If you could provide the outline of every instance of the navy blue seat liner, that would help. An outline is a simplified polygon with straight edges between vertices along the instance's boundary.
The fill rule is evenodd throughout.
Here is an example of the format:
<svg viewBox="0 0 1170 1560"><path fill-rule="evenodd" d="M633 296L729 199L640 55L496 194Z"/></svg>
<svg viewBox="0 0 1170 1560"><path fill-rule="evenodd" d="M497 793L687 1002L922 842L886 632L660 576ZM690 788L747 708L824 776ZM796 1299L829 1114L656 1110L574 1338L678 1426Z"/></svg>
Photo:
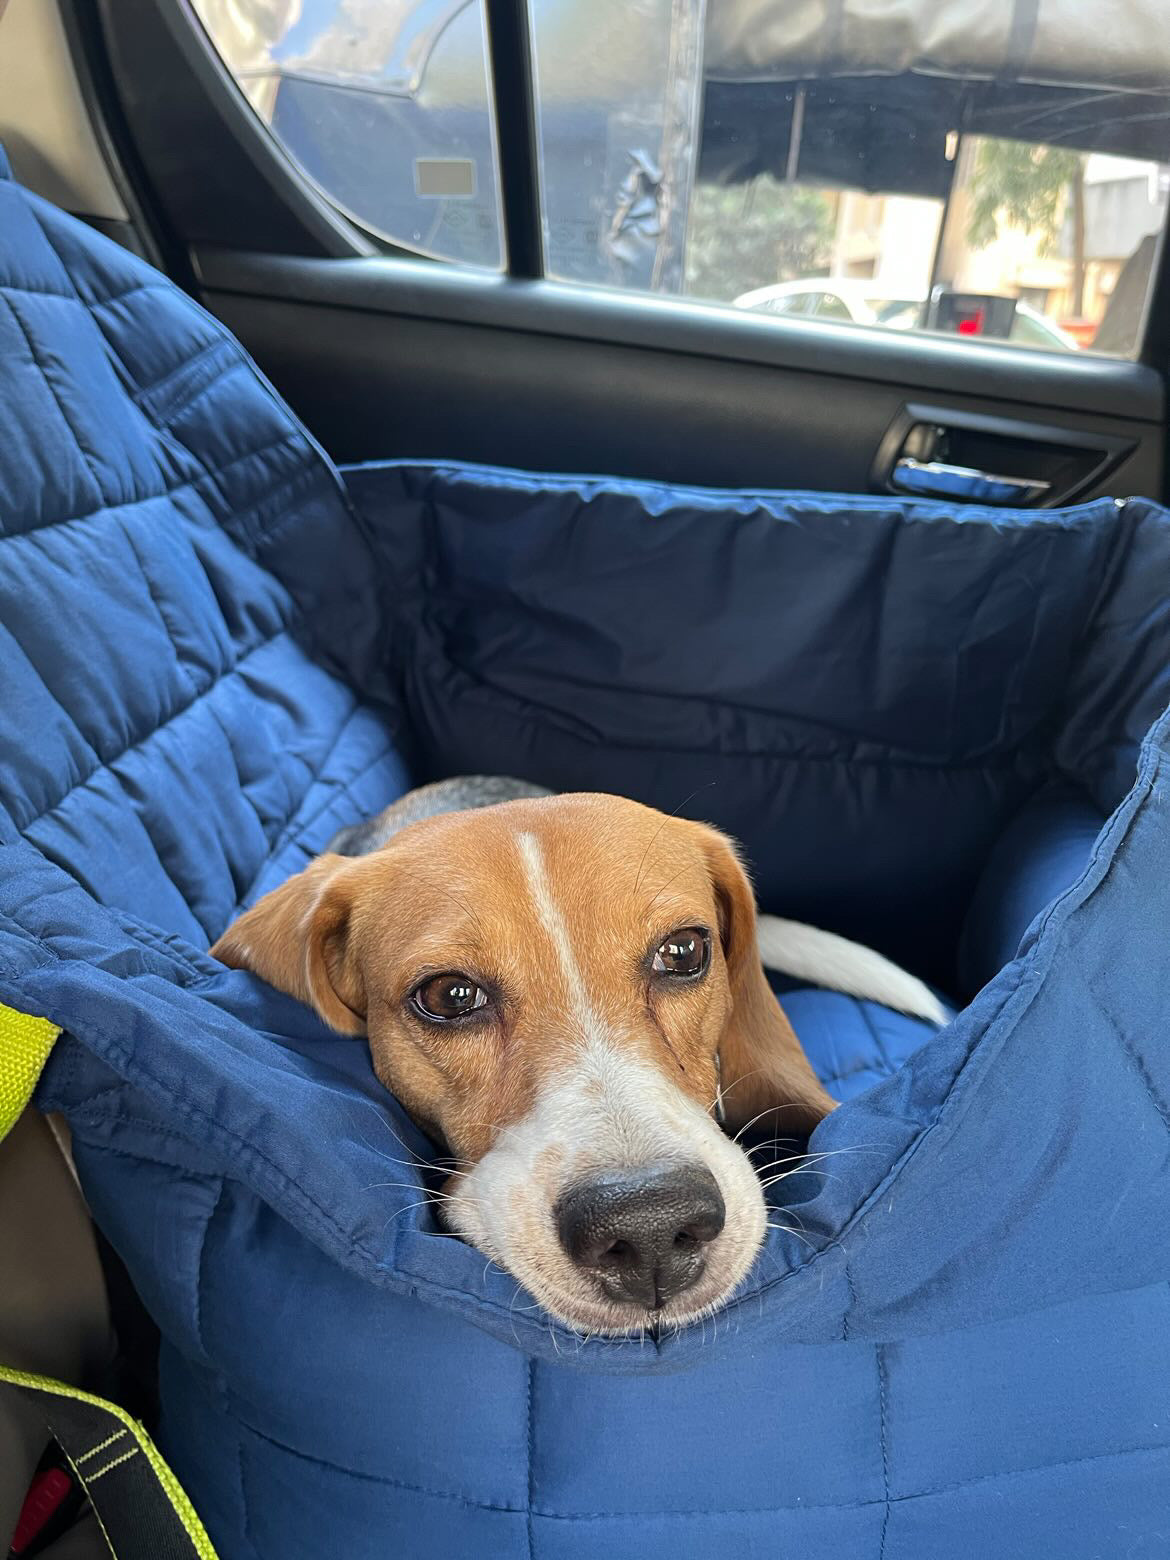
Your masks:
<svg viewBox="0 0 1170 1560"><path fill-rule="evenodd" d="M805 494L713 493L467 468L386 464L337 473L224 330L154 272L0 177L0 1001L63 1025L38 1101L68 1116L86 1195L162 1330L162 1443L225 1558L523 1557L801 1555L807 1560L1023 1560L1164 1554L1170 1459L1170 795L1166 774L1170 692L1170 519L1145 500L1022 514ZM934 981L961 1006L942 1033L828 992L784 991L797 1032L843 1105L815 1133L818 1170L786 1180L765 1251L727 1311L707 1325L649 1341L582 1340L555 1323L478 1253L435 1230L412 1159L428 1146L373 1077L364 1043L331 1035L309 1012L205 951L235 912L309 860L333 832L428 777L468 770L506 772L563 788L616 790L720 825L744 842L764 908L864 938Z"/></svg>

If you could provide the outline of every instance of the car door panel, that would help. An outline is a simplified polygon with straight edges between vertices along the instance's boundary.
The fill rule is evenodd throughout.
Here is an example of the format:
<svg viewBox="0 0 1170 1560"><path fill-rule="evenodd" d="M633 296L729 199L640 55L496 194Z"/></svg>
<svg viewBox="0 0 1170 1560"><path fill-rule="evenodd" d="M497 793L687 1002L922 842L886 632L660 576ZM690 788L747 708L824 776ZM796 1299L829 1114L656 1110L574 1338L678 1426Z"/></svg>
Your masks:
<svg viewBox="0 0 1170 1560"><path fill-rule="evenodd" d="M519 283L438 266L392 260L309 260L216 251L199 253L196 268L204 301L235 331L321 441L341 461L396 457L449 458L551 470L638 476L702 485L870 490L882 443L926 389L934 410L1045 425L1125 451L1102 478L1075 496L1161 491L1163 381L1149 366L1103 359L1055 357L964 341L910 337L907 333L760 318L548 283Z"/></svg>

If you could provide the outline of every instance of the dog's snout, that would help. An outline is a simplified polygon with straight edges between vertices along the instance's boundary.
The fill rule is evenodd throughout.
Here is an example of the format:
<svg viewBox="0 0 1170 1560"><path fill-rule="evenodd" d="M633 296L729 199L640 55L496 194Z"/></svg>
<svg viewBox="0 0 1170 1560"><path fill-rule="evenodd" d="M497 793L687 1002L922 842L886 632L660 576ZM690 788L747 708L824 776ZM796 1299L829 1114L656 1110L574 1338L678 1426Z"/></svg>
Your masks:
<svg viewBox="0 0 1170 1560"><path fill-rule="evenodd" d="M655 1311L695 1283L703 1272L707 1245L723 1230L725 1216L724 1201L714 1177L703 1165L658 1165L594 1176L572 1187L558 1200L554 1212L561 1243L576 1266L593 1274L611 1299L630 1301Z"/></svg>

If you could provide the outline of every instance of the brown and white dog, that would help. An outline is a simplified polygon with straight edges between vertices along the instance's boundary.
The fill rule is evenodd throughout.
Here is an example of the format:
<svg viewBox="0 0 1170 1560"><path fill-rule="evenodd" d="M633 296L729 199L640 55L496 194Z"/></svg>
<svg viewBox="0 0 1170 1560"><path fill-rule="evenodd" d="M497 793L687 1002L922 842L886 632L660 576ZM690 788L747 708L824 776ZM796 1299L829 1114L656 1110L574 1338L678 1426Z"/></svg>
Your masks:
<svg viewBox="0 0 1170 1560"><path fill-rule="evenodd" d="M926 986L869 950L800 924L757 915L752 888L729 840L714 830L608 794L551 794L517 782L474 777L423 788L332 842L332 849L244 914L217 942L212 953L311 1005L336 1031L367 1035L377 1076L461 1167L445 1183L444 1223L513 1274L554 1315L582 1331L619 1333L695 1319L720 1305L745 1276L766 1232L765 1201L751 1162L730 1135L756 1120L786 1137L803 1137L833 1108L766 981L761 959L773 968L941 1022L944 1012Z"/></svg>

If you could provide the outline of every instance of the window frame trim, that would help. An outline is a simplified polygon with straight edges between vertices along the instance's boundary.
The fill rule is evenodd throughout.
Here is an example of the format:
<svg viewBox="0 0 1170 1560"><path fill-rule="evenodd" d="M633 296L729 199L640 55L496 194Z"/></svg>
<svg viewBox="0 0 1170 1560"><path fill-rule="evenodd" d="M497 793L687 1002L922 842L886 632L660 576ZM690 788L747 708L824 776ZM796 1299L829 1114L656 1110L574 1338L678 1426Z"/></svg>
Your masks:
<svg viewBox="0 0 1170 1560"><path fill-rule="evenodd" d="M545 274L545 239L542 194L540 185L538 127L531 30L528 0L484 0L498 184L503 231L504 275L516 281L541 280Z"/></svg>

